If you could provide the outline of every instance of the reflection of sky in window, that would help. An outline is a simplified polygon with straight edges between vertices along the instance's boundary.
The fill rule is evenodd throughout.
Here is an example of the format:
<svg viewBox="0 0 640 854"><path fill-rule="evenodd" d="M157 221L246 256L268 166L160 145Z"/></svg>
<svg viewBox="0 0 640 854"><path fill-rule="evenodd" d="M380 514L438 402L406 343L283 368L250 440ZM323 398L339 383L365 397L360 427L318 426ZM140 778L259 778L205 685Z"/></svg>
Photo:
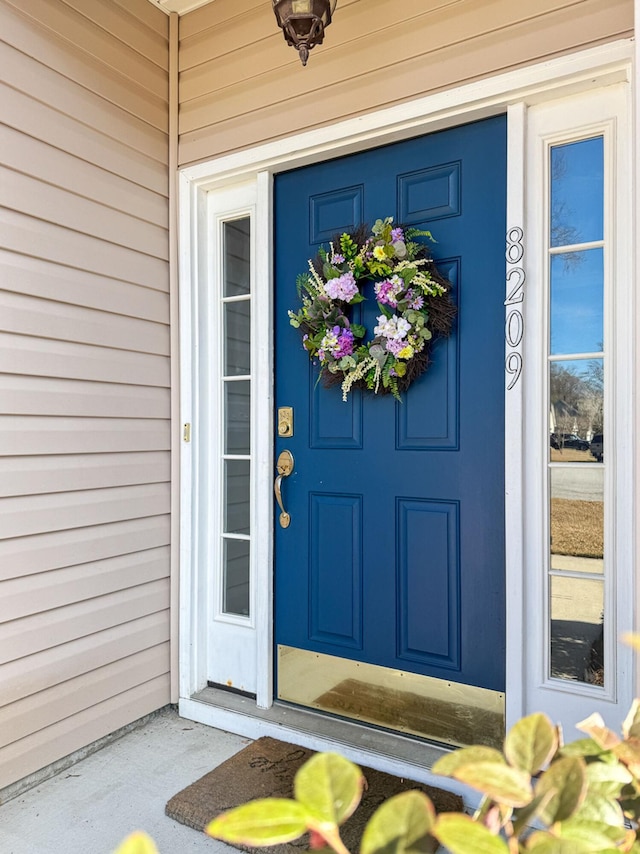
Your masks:
<svg viewBox="0 0 640 854"><path fill-rule="evenodd" d="M565 253L552 256L551 261L551 355L594 352L602 350L603 334L603 250L598 248L574 253Z"/></svg>
<svg viewBox="0 0 640 854"><path fill-rule="evenodd" d="M604 183L603 136L564 145L554 146L551 151L551 247L603 240L603 191Z"/></svg>

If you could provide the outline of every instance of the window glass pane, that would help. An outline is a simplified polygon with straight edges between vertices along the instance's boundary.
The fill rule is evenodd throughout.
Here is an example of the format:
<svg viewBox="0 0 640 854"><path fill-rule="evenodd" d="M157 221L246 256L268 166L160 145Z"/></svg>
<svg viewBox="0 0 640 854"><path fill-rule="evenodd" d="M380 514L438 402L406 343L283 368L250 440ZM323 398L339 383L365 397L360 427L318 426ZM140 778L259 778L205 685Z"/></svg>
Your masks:
<svg viewBox="0 0 640 854"><path fill-rule="evenodd" d="M243 300L238 302L225 303L224 308L225 363L224 368L224 376L250 375L250 335L251 305L249 300Z"/></svg>
<svg viewBox="0 0 640 854"><path fill-rule="evenodd" d="M250 534L250 462L243 460L226 460L225 465L225 533Z"/></svg>
<svg viewBox="0 0 640 854"><path fill-rule="evenodd" d="M225 383L225 453L250 455L250 381L235 381Z"/></svg>
<svg viewBox="0 0 640 854"><path fill-rule="evenodd" d="M593 463L602 458L603 407L603 359L577 360L556 361L550 362L550 458L552 462L572 462ZM591 446L597 435L601 438L598 448Z"/></svg>
<svg viewBox="0 0 640 854"><path fill-rule="evenodd" d="M599 467L566 466L551 469L551 505L550 513L551 551L551 568L557 570L603 574L604 532L604 469Z"/></svg>
<svg viewBox="0 0 640 854"><path fill-rule="evenodd" d="M551 148L551 246L555 247L603 240L604 190L603 136L593 138Z"/></svg>
<svg viewBox="0 0 640 854"><path fill-rule="evenodd" d="M224 223L224 284L223 295L227 297L248 294L250 290L250 218L245 218Z"/></svg>
<svg viewBox="0 0 640 854"><path fill-rule="evenodd" d="M249 616L250 594L250 586L249 582L250 576L249 564L250 552L250 542L243 540L236 540L224 539L224 568L223 607L224 613L243 616Z"/></svg>
<svg viewBox="0 0 640 854"><path fill-rule="evenodd" d="M603 249L597 249L553 255L551 259L551 355L599 352L603 350L603 308L604 288Z"/></svg>
<svg viewBox="0 0 640 854"><path fill-rule="evenodd" d="M551 677L604 686L603 616L604 591L602 582L572 577L554 576L551 580L551 629L550 672Z"/></svg>

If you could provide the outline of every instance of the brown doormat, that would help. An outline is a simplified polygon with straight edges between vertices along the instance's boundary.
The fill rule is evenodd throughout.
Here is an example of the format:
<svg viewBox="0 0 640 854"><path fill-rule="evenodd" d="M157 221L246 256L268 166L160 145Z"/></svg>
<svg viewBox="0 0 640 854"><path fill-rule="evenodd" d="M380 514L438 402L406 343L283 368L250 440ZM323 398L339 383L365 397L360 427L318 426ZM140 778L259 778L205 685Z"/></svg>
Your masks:
<svg viewBox="0 0 640 854"><path fill-rule="evenodd" d="M254 799L269 797L292 797L294 776L297 770L313 755L313 751L267 737L262 737L177 794L167 803L165 811L170 818L200 831L218 814ZM403 791L417 789L429 796L438 812L460 811L463 806L462 799L455 794L371 769L363 768L367 783L361 805L343 827L341 833L345 845L351 851L357 851L362 833L368 820L384 800ZM304 837L291 843L275 846L269 849L277 854L287 854L308 848L308 838Z"/></svg>

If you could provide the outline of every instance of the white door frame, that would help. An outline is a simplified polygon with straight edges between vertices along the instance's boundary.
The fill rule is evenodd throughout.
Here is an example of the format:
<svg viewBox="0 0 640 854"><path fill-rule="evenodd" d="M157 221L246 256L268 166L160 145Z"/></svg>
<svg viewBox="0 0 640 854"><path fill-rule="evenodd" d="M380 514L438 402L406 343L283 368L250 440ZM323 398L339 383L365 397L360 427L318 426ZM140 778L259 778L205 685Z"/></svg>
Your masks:
<svg viewBox="0 0 640 854"><path fill-rule="evenodd" d="M622 40L455 88L407 103L184 168L180 173L180 285L181 393L182 423L193 425L192 442L183 442L181 480L180 653L180 712L183 716L250 736L268 732L267 724L192 699L192 695L206 686L205 637L206 586L198 560L202 542L202 495L199 490L199 472L206 438L198 433L202 408L198 385L198 291L209 286L207 257L210 247L206 225L207 193L254 181L256 196L258 311L264 322L256 329L253 344L264 357L256 385L261 390L254 403L265 428L257 438L261 474L257 483L259 511L255 534L262 554L254 581L260 592L256 617L258 659L257 707L269 708L273 697L272 651L273 453L272 315L272 183L277 172L505 112L508 116L508 229L523 228L525 221L524 173L527 106L535 103L631 79L633 41ZM523 384L520 380L506 395L506 493L507 723L513 723L523 712L524 548L524 509ZM506 348L514 366L522 355L522 341ZM506 305L506 317L515 306Z"/></svg>

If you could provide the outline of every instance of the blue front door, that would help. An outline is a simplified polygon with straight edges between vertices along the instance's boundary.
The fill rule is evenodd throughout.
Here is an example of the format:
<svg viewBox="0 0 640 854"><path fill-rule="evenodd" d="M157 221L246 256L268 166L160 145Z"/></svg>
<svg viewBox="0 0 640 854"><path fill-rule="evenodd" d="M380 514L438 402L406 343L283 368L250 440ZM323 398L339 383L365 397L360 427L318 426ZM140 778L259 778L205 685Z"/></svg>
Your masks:
<svg viewBox="0 0 640 854"><path fill-rule="evenodd" d="M283 484L284 500L292 522L286 530L275 524L275 643L503 692L504 688L504 320L506 168L506 118L501 116L281 174L275 184L275 250L276 406L294 408L294 437L276 440L276 455L288 448L295 458L295 471ZM323 388L286 311L297 306L295 277L335 234L389 215L399 224L428 228L437 242L431 247L440 271L452 282L459 311L453 336L435 345L430 368L403 395L403 402L355 390L344 403L339 386ZM374 298L364 303L364 321L371 333L377 311Z"/></svg>

